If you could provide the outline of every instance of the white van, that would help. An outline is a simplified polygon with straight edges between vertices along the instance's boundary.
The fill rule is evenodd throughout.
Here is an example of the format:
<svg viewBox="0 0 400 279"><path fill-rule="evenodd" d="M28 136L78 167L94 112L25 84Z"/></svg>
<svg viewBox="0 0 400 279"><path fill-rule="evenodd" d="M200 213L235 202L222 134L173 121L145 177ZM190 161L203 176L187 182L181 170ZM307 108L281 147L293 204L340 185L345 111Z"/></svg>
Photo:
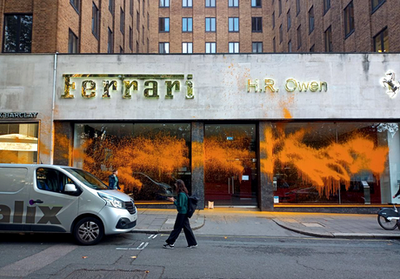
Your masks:
<svg viewBox="0 0 400 279"><path fill-rule="evenodd" d="M66 166L47 165L39 164L32 165L16 164L0 164L0 231L17 232L50 232L71 233L80 244L91 245L98 243L104 235L117 234L131 231L137 223L137 211L133 199L127 195L116 190L109 190L105 184L93 175L83 170Z"/></svg>

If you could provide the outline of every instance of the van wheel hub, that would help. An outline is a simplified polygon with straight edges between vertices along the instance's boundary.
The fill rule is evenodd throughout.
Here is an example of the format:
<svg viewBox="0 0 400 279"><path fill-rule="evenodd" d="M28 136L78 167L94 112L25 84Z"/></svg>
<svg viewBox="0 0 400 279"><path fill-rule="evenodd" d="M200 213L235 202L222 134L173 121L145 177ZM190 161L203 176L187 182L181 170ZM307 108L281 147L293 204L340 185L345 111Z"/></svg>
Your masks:
<svg viewBox="0 0 400 279"><path fill-rule="evenodd" d="M86 221L88 222L85 222L79 227L78 232L79 236L82 240L86 242L90 242L94 240L98 237L100 233L100 229L98 225L94 222L90 221Z"/></svg>

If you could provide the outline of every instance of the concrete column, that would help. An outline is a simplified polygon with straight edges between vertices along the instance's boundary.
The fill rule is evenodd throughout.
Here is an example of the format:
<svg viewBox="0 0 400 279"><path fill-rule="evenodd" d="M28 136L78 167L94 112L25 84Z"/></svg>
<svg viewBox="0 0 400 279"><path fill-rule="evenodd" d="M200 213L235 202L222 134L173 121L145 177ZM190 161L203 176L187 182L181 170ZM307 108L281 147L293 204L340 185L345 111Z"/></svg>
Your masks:
<svg viewBox="0 0 400 279"><path fill-rule="evenodd" d="M198 209L204 209L204 199L205 201L204 192L204 157L205 159L204 152L204 122L191 122L191 137L192 161L191 165L192 171L191 182L192 190L192 194L197 196L200 199L198 205Z"/></svg>
<svg viewBox="0 0 400 279"><path fill-rule="evenodd" d="M259 198L258 196L259 202L259 206L261 211L274 211L273 187L272 180L270 177L272 174L266 172L266 163L269 159L267 156L267 152L265 149L268 143L266 142L265 131L272 128L270 122L260 121L259 124L259 167Z"/></svg>

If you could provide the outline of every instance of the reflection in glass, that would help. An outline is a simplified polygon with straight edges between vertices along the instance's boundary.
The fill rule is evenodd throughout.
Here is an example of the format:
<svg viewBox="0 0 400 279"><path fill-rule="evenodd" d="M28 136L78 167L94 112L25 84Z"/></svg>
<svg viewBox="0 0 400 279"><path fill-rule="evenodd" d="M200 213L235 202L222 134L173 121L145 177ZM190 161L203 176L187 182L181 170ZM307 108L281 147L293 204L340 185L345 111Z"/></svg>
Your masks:
<svg viewBox="0 0 400 279"><path fill-rule="evenodd" d="M388 164L387 160L390 146L389 141L393 141L393 137L396 132L392 133L387 129L382 124L360 122L334 123L278 123L269 130L265 131L267 142L261 144L262 149L268 154L268 162L263 164L265 172L269 173L275 189L274 196L279 196L279 203L358 203L363 204L380 203L390 199L390 185L382 182L388 180Z"/></svg>
<svg viewBox="0 0 400 279"><path fill-rule="evenodd" d="M38 124L23 124L15 123L13 124L0 124L0 163L18 163L22 164L37 163L38 139Z"/></svg>
<svg viewBox="0 0 400 279"><path fill-rule="evenodd" d="M174 195L171 187L177 178L184 180L190 192L191 173L189 156L190 136L190 124L159 124L139 123L135 124L127 123L108 123L94 124L76 124L74 142L74 166L87 170L108 184L108 177L114 168L119 170L118 176L124 192L133 195L136 200L165 200L167 196Z"/></svg>
<svg viewBox="0 0 400 279"><path fill-rule="evenodd" d="M205 125L205 137L204 141L205 159L205 201L214 201L216 205L257 205L256 197L257 187L256 148L256 126L252 124L238 125L240 124L213 125Z"/></svg>

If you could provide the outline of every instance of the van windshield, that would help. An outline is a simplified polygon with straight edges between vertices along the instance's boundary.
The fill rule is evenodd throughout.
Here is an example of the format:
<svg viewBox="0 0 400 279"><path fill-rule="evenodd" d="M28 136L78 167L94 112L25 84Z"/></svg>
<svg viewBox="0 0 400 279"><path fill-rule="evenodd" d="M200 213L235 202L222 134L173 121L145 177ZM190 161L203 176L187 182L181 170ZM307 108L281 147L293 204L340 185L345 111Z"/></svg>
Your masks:
<svg viewBox="0 0 400 279"><path fill-rule="evenodd" d="M93 175L83 170L79 169L65 168L64 170L68 172L84 184L89 187L96 190L106 190L109 188L103 182Z"/></svg>

